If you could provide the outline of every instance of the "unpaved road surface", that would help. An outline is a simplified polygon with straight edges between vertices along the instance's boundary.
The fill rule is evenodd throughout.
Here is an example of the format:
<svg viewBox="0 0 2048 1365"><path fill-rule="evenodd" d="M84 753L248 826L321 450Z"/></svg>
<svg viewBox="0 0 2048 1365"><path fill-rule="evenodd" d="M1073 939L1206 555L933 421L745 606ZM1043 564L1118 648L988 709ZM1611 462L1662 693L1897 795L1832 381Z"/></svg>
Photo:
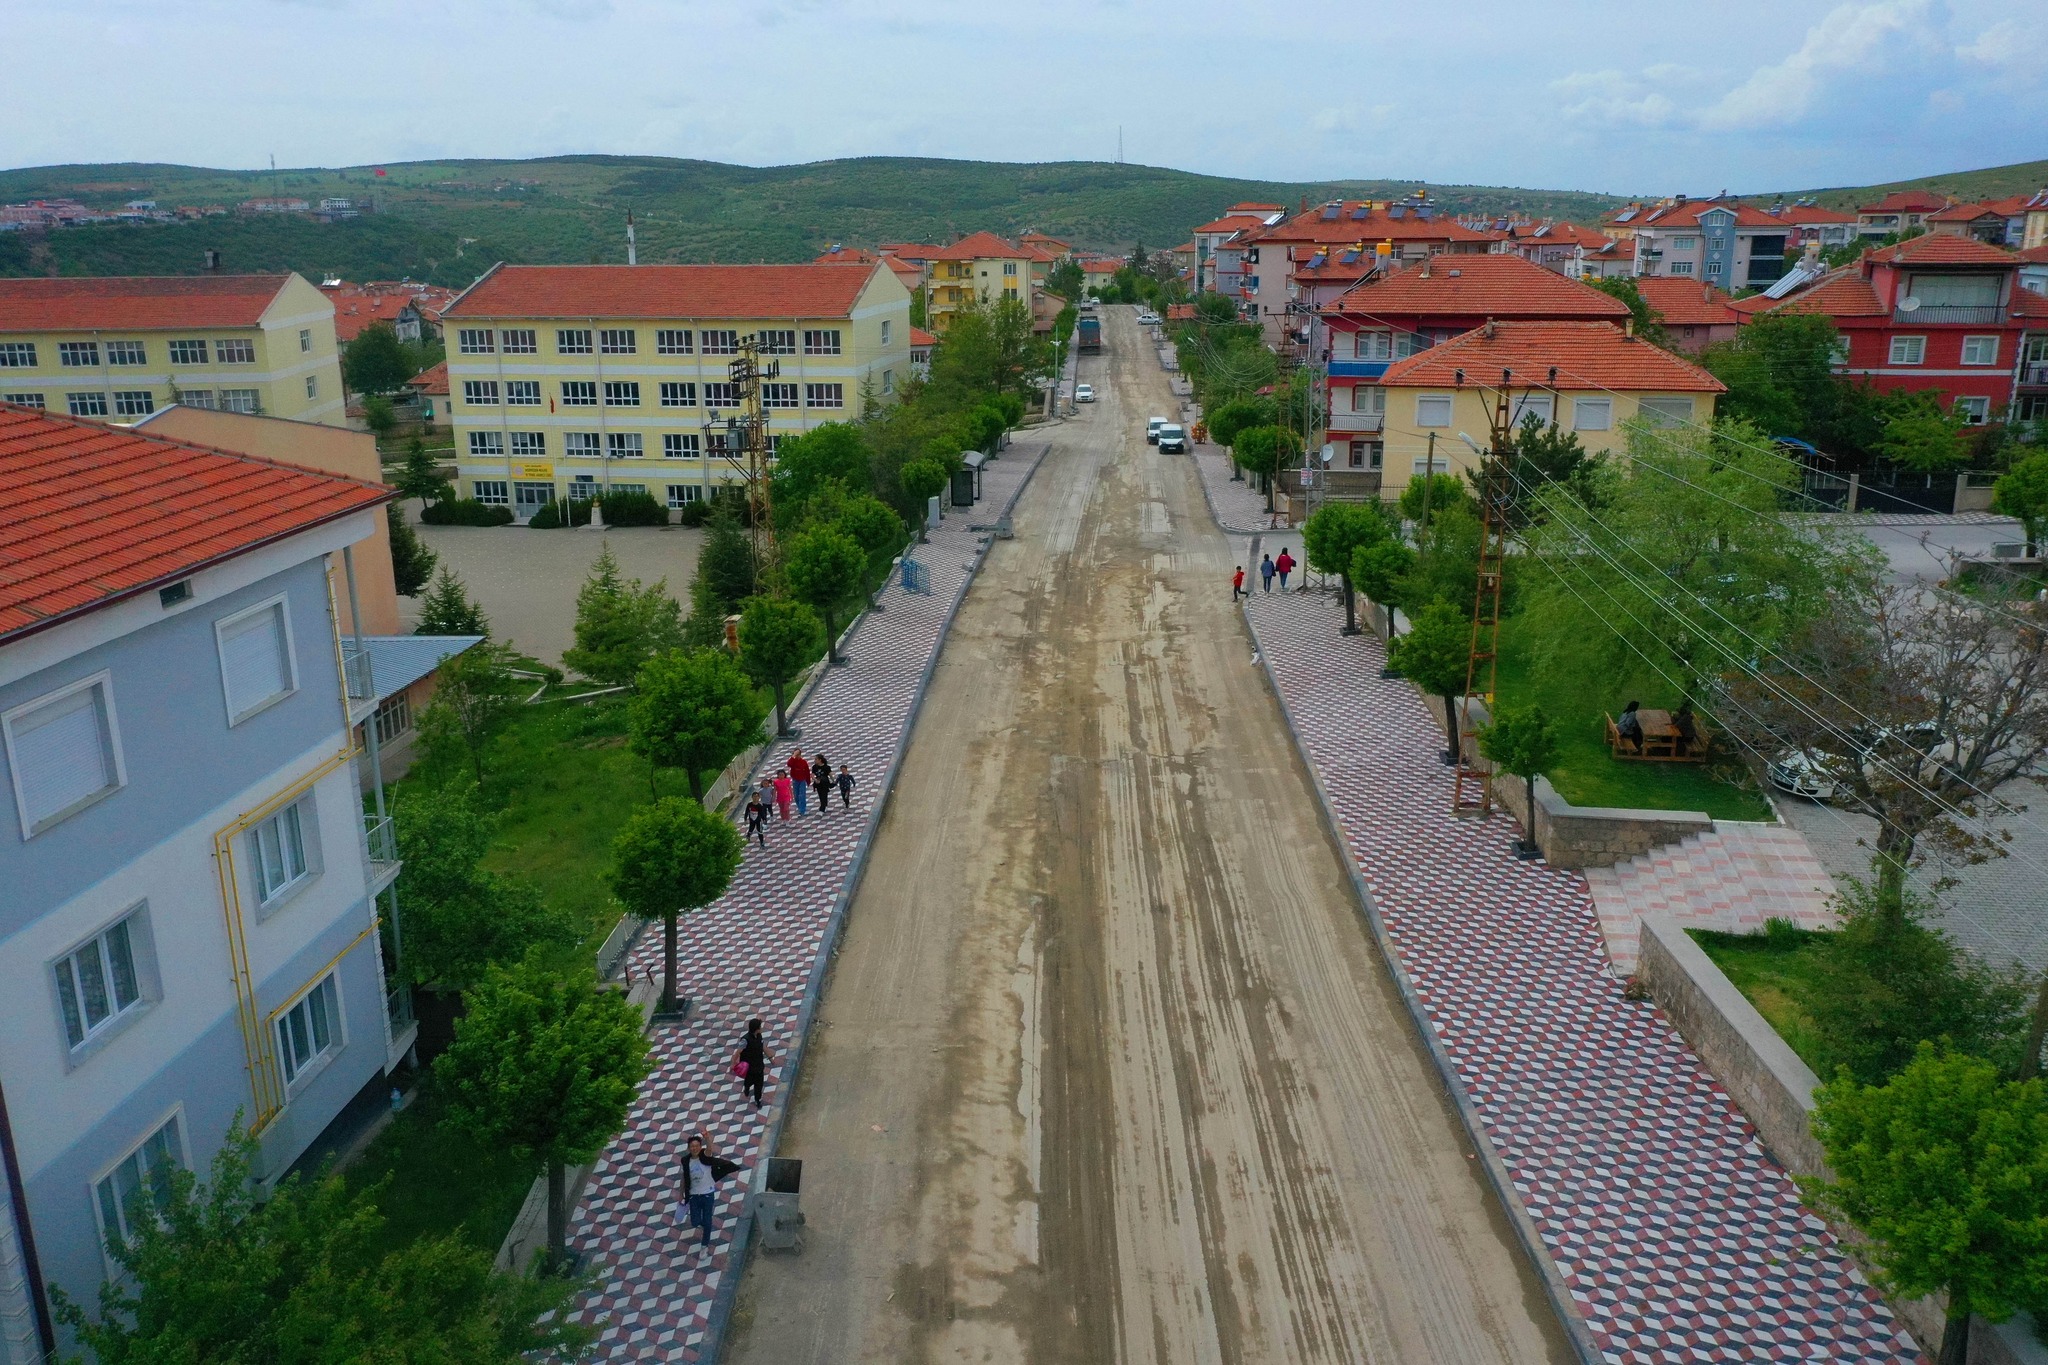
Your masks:
<svg viewBox="0 0 2048 1365"><path fill-rule="evenodd" d="M809 1244L801 1258L752 1258L727 1353L743 1365L855 1362L1373 1362L1457 1365L1570 1360L1565 1340L1475 1162L1361 921L1344 868L1229 596L1232 547L1208 518L1192 467L1143 443L1144 418L1176 411L1128 309L1111 310L1108 355L1082 364L1103 398L1065 426L958 616L918 723L830 981L782 1153L804 1158Z"/></svg>

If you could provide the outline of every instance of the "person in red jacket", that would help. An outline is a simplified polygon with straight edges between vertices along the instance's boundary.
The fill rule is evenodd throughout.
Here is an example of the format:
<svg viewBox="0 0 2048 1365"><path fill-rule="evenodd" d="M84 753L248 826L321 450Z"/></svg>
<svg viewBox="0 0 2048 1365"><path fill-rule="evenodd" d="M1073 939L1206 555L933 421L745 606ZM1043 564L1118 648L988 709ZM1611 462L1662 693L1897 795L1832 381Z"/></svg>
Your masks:
<svg viewBox="0 0 2048 1365"><path fill-rule="evenodd" d="M787 762L788 773L793 784L793 793L798 817L806 815L812 776L810 766L802 751L793 750Z"/></svg>
<svg viewBox="0 0 2048 1365"><path fill-rule="evenodd" d="M1296 562L1284 546L1282 551L1275 561L1275 566L1282 592L1286 590L1288 576L1295 566Z"/></svg>
<svg viewBox="0 0 2048 1365"><path fill-rule="evenodd" d="M1237 566L1232 578L1233 603L1239 601L1243 595L1244 579L1244 571L1242 566Z"/></svg>

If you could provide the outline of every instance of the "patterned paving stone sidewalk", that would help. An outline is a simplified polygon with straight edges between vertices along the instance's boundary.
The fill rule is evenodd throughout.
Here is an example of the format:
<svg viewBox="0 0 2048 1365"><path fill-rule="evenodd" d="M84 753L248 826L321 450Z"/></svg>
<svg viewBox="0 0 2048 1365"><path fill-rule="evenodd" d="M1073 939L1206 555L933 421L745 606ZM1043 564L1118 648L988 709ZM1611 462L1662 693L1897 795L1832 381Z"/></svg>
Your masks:
<svg viewBox="0 0 2048 1365"><path fill-rule="evenodd" d="M1224 531L1235 534L1255 534L1267 529L1272 519L1265 509L1265 499L1249 481L1233 481L1231 477L1233 466L1225 449L1208 443L1194 444L1192 457L1199 473L1206 501L1216 522Z"/></svg>
<svg viewBox="0 0 2048 1365"><path fill-rule="evenodd" d="M1452 818L1449 773L1435 759L1441 741L1411 688L1379 677L1383 649L1372 636L1340 637L1341 608L1330 594L1257 595L1248 610L1261 651L1418 1007L1597 1350L1617 1365L1664 1365L1683 1361L1910 1362L1922 1357L1758 1141L1755 1131L1653 1005L1627 1002L1605 966L1600 932L1584 878L1511 857L1512 821Z"/></svg>
<svg viewBox="0 0 2048 1365"><path fill-rule="evenodd" d="M605 1321L594 1360L689 1362L713 1358L744 1252L745 1222L756 1167L770 1154L794 1077L794 1049L810 1019L851 882L873 829L945 628L979 561L984 537L967 529L971 522L993 521L1016 498L1043 454L1044 442L1022 439L983 473L984 500L970 512L955 509L915 554L932 580L930 594L909 595L894 581L848 642L846 666L831 670L792 720L806 754L819 752L857 777L851 805L771 825L765 848L752 844L726 898L683 919L679 947L679 988L695 1001L686 1023L654 1027L649 1036L656 1068L640 1091L624 1132L598 1161L571 1224L571 1243L597 1265L600 1285L579 1311ZM708 1130L718 1151L744 1168L720 1187L713 1252L701 1254L671 1219L684 1137ZM750 1017L761 1017L770 1058L763 1111L757 1114L727 1071ZM662 935L651 928L629 957L632 976L660 972ZM766 752L761 772L781 768L792 746L783 741Z"/></svg>

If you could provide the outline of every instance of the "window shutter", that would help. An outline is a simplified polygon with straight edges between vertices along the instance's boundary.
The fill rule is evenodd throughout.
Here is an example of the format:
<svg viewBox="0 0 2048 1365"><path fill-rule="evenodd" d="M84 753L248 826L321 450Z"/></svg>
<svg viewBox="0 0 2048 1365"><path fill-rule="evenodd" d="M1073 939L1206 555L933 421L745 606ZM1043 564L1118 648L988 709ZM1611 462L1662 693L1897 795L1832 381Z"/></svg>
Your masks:
<svg viewBox="0 0 2048 1365"><path fill-rule="evenodd" d="M282 625L276 605L249 615L222 630L221 649L230 716L237 719L289 688L289 672L285 655Z"/></svg>
<svg viewBox="0 0 2048 1365"><path fill-rule="evenodd" d="M86 687L14 722L12 729L14 755L30 827L37 826L74 804L114 784L114 773L109 744L101 712L99 687Z"/></svg>

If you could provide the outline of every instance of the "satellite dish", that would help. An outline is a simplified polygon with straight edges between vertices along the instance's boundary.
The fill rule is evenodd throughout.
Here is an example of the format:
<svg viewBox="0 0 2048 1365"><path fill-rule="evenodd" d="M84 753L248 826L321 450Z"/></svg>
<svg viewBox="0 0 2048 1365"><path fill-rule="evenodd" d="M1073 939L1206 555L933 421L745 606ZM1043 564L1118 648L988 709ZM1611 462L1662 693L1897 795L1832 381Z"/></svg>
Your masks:
<svg viewBox="0 0 2048 1365"><path fill-rule="evenodd" d="M1908 296L1899 299L1897 306L1900 312L1913 312L1921 307L1921 300L1916 296Z"/></svg>
<svg viewBox="0 0 2048 1365"><path fill-rule="evenodd" d="M1327 466L1334 460L1335 446L1331 443L1325 443L1322 448L1320 454L1322 463Z"/></svg>

